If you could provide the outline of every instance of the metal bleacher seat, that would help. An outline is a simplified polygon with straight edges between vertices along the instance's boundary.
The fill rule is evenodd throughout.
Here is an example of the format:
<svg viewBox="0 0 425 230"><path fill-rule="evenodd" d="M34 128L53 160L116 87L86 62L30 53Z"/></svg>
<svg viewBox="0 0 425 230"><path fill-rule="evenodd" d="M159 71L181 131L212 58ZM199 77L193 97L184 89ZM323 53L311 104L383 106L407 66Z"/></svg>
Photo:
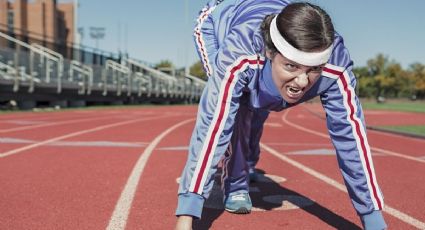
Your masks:
<svg viewBox="0 0 425 230"><path fill-rule="evenodd" d="M199 99L200 93L205 85L204 81L192 76L183 74L177 75L174 69L164 72L154 68L150 65L127 56L118 59L92 56L93 64L87 63L87 59L75 60L67 59L60 53L35 43L29 44L0 32L0 93L9 90L16 94L2 94L13 99L13 95L17 98L21 98L18 94L28 94L27 98L43 98L47 100L87 100L116 102L121 101L151 101L178 102L188 101L193 102ZM84 53L80 57L87 57Z"/></svg>

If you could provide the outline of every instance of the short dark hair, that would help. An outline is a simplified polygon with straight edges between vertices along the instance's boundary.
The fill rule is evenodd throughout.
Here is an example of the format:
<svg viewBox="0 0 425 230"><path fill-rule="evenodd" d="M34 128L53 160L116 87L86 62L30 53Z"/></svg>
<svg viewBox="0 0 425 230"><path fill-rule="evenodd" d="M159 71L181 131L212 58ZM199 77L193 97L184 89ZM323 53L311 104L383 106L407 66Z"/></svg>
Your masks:
<svg viewBox="0 0 425 230"><path fill-rule="evenodd" d="M290 44L295 48L305 52L321 51L329 47L334 42L334 28L330 17L321 7L305 2L299 2L287 5L277 16L277 26L280 33L285 39ZM270 24L275 15L267 15L261 26L261 28L266 48L273 55L278 52L271 39L270 34Z"/></svg>

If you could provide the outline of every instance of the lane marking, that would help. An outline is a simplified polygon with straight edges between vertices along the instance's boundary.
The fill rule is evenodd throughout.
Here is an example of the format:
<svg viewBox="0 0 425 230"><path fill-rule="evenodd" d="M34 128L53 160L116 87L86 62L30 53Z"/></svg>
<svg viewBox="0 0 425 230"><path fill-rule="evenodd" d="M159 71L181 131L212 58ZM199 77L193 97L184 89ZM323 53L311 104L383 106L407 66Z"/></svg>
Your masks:
<svg viewBox="0 0 425 230"><path fill-rule="evenodd" d="M285 154L288 155L297 155L314 156L335 156L336 154L335 149L308 149L308 150L290 151ZM373 156L386 156L388 155L379 152L375 152L374 151Z"/></svg>
<svg viewBox="0 0 425 230"><path fill-rule="evenodd" d="M12 138L4 137L0 137L0 143L14 144L31 143L35 143L36 141L24 139Z"/></svg>
<svg viewBox="0 0 425 230"><path fill-rule="evenodd" d="M328 156L332 156L336 155L335 150L333 149L309 149L307 150L291 151L286 154L287 155L299 155L316 156L321 155Z"/></svg>
<svg viewBox="0 0 425 230"><path fill-rule="evenodd" d="M79 119L68 121L61 121L57 122L43 123L35 125L20 127L5 129L0 130L0 133L5 133L10 132L19 131L37 128L51 126L57 125L70 124L78 122L94 120L98 120L103 119L112 118L114 117L106 116L104 117L99 117L89 118Z"/></svg>
<svg viewBox="0 0 425 230"><path fill-rule="evenodd" d="M266 144L276 146L305 146L314 147L312 146L332 147L332 145L331 143L327 144L321 143L297 143L295 142L291 143L273 142L269 142Z"/></svg>
<svg viewBox="0 0 425 230"><path fill-rule="evenodd" d="M413 138L403 135L390 133L388 132L384 132L372 129L375 127L373 125L369 125L367 126L366 126L368 134L369 133L374 133L378 135L381 135L394 137L400 139L408 139L409 141L418 142L422 142L422 144L424 140L419 138ZM305 105L301 105L301 107L302 107L309 112L314 115L314 117L318 118L321 120L326 120L325 114L323 110L319 111L316 111ZM368 111L364 111L365 116L367 112Z"/></svg>
<svg viewBox="0 0 425 230"><path fill-rule="evenodd" d="M368 125L368 132L372 132L376 134L377 135L381 135L388 136L401 139L408 139L410 141L418 142L423 143L424 141L424 139L416 138L412 138L405 135L396 134L387 132L377 131L379 130L374 130L373 127L369 127Z"/></svg>
<svg viewBox="0 0 425 230"><path fill-rule="evenodd" d="M171 147L166 147L158 148L158 150L173 151L187 151L189 148L189 146L175 146Z"/></svg>
<svg viewBox="0 0 425 230"><path fill-rule="evenodd" d="M284 123L292 127L303 131L309 133L322 137L329 139L330 138L328 134L326 134L316 131L312 130L296 124L292 123L287 120L287 116L289 112L287 109L282 116L282 119ZM425 163L425 160L420 158L410 156L399 153L392 151L379 148L375 147L370 147L372 151L377 151L393 156L422 163Z"/></svg>
<svg viewBox="0 0 425 230"><path fill-rule="evenodd" d="M147 143L143 142L125 142L103 141L58 141L56 142L47 144L47 145L56 146L67 146L88 147L137 147L142 147L147 145ZM0 143L15 144L21 144L38 143L38 141L25 139L11 138L4 138L0 137Z"/></svg>
<svg viewBox="0 0 425 230"><path fill-rule="evenodd" d="M314 146L319 147L327 147L331 148L333 146L330 144L319 144L309 143L311 144L305 143L280 143L272 142L268 142L266 143L270 146L308 146L310 149L314 147ZM157 150L176 151L185 151L189 149L189 146L185 145L186 146L176 146L162 147L157 149ZM333 149L329 149L329 151L331 151L335 152L335 150ZM2 141L0 137L0 142Z"/></svg>
<svg viewBox="0 0 425 230"><path fill-rule="evenodd" d="M168 134L179 127L195 120L196 119L188 119L177 124L164 131L151 142L140 156L135 165L130 175L124 188L116 205L106 230L124 230L126 225L129 213L135 194L141 176L147 161L155 148L162 139Z"/></svg>
<svg viewBox="0 0 425 230"><path fill-rule="evenodd" d="M399 153L388 150L383 149L375 147L371 147L372 150L387 154L393 156L403 158L408 160L417 161L415 162L425 163L425 159L423 159L415 157L409 156Z"/></svg>
<svg viewBox="0 0 425 230"><path fill-rule="evenodd" d="M261 148L263 148L268 153L276 157L281 160L286 162L299 169L314 177L346 193L347 193L346 187L342 184L323 174L298 162L287 157L283 155L277 151L262 143L260 143ZM425 229L425 223L398 210L393 208L386 204L383 211L404 222L417 228L421 229Z"/></svg>
<svg viewBox="0 0 425 230"><path fill-rule="evenodd" d="M0 122L1 123L11 124L18 125L36 125L43 124L47 123L47 121L41 120L8 120Z"/></svg>
<svg viewBox="0 0 425 230"><path fill-rule="evenodd" d="M93 128L72 133L53 138L43 141L25 146L2 153L0 153L0 158L2 158L23 152L23 151L35 148L40 146L45 145L61 140L81 135L110 128L123 125L134 123L141 121L157 119L161 118L170 117L163 115L165 116L160 116L148 118L143 118L127 121L119 122L111 124L100 126Z"/></svg>
<svg viewBox="0 0 425 230"><path fill-rule="evenodd" d="M265 122L264 124L265 126L274 127L281 127L283 126L279 123Z"/></svg>
<svg viewBox="0 0 425 230"><path fill-rule="evenodd" d="M268 146L261 142L260 145L262 148L272 155L300 169L308 174L312 175L320 180L324 181L325 183L329 184L338 189L342 191L347 192L345 185L343 185L336 181L330 178L325 175L318 172L294 160L293 160L288 157L281 154L277 151Z"/></svg>

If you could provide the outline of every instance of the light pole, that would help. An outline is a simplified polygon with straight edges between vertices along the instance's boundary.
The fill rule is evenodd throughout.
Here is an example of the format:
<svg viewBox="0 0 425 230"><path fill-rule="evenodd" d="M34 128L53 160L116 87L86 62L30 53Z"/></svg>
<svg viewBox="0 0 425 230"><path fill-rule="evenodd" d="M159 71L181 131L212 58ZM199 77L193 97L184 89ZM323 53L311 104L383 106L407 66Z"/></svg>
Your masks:
<svg viewBox="0 0 425 230"><path fill-rule="evenodd" d="M185 76L189 74L188 57L188 43L183 38L184 42L184 48L185 68ZM189 24L188 21L188 15L189 7L188 0L185 0L184 11L185 18L184 19L184 30L186 30L187 29Z"/></svg>
<svg viewBox="0 0 425 230"><path fill-rule="evenodd" d="M74 42L73 40L74 59L80 61L81 61L80 53L81 47L82 29L83 28L78 27L79 9L79 2L78 0L74 0ZM77 29L76 31L75 29L76 27Z"/></svg>
<svg viewBox="0 0 425 230"><path fill-rule="evenodd" d="M94 38L96 42L96 50L98 50L98 44L99 40L104 38L105 34L105 28L103 27L92 27L88 28L90 29L90 36L93 40Z"/></svg>

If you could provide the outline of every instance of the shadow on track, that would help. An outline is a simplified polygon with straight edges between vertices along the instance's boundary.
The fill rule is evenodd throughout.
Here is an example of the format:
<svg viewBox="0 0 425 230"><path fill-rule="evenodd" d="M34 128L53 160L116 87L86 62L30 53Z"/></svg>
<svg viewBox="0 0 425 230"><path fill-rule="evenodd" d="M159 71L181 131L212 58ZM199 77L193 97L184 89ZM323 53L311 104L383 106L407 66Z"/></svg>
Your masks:
<svg viewBox="0 0 425 230"><path fill-rule="evenodd" d="M265 172L258 170L260 173L260 180L251 184L251 189L254 187L258 188L259 192L249 192L253 203L253 209L261 209L265 211L271 211L274 209L281 208L283 204L286 209L299 208L323 221L323 222L336 229L355 230L360 230L361 228L349 220L333 212L324 206L295 191L285 188L265 175ZM215 183L210 196L204 205L202 219L193 221L193 230L203 230L210 229L216 219L220 217L224 211L223 201L223 197L220 186L220 175L218 174L215 178ZM247 218L251 217L248 214Z"/></svg>

